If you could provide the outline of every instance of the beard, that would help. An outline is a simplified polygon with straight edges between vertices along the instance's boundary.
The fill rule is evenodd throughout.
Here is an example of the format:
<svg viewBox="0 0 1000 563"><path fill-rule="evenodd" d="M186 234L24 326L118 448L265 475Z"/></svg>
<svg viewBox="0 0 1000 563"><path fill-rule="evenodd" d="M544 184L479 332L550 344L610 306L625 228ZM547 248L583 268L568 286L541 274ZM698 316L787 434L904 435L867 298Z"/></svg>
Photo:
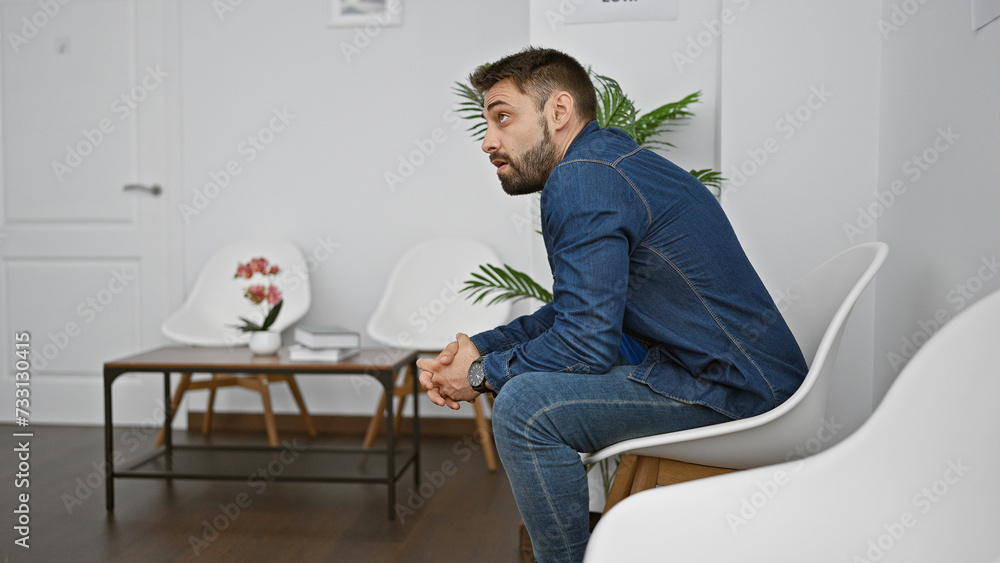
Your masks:
<svg viewBox="0 0 1000 563"><path fill-rule="evenodd" d="M542 137L538 143L518 158L512 159L509 155L497 152L490 155L491 159L500 158L508 164L508 169L505 174L499 176L502 188L508 195L526 195L541 191L549 176L559 160L559 156L553 143L546 123L542 121Z"/></svg>

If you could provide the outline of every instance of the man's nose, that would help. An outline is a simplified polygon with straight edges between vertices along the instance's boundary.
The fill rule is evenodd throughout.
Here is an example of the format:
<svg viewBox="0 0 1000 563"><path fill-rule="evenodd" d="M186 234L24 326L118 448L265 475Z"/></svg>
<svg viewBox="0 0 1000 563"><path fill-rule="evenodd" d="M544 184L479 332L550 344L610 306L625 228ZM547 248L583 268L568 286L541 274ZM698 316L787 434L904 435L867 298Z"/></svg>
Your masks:
<svg viewBox="0 0 1000 563"><path fill-rule="evenodd" d="M484 136L482 146L482 150L487 153L491 153L496 152L499 148L499 144L495 136L492 132L492 128L488 127Z"/></svg>

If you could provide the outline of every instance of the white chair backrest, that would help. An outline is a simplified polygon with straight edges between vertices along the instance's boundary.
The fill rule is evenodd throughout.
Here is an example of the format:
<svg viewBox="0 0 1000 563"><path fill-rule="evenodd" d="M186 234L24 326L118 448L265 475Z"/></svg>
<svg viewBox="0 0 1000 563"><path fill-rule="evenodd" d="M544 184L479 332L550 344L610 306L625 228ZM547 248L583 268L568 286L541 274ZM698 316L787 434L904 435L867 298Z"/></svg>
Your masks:
<svg viewBox="0 0 1000 563"><path fill-rule="evenodd" d="M405 253L392 270L380 300L367 325L368 335L381 345L430 351L439 350L454 340L457 332L464 332L470 335L497 327L509 321L511 307L509 302L487 306L483 303L474 304L459 292L472 273L480 271L478 266L489 263L499 266L503 263L493 250L478 241L467 239L433 239L418 244Z"/></svg>
<svg viewBox="0 0 1000 563"><path fill-rule="evenodd" d="M263 257L281 269L273 282L282 291L283 305L272 329L281 331L299 321L308 311L311 301L308 270L302 251L291 242L280 240L256 240L250 239L229 244L215 253L202 268L182 306L161 324L163 335L179 343L206 346L228 346L246 344L250 335L241 333L232 326L241 324L239 317L245 317L258 322L262 321L260 308L253 305L242 295L246 287L265 282L259 275L252 279L234 278L238 263L245 263L254 258Z"/></svg>
<svg viewBox="0 0 1000 563"><path fill-rule="evenodd" d="M601 458L628 451L633 453L694 463L739 469L781 462L802 445L816 435L826 411L829 382L847 319L859 297L883 264L888 253L887 244L877 242L862 244L845 250L817 267L791 288L787 298L789 305L783 312L783 316L800 346L810 368L801 386L792 397L774 409L754 417L673 433L667 436L655 436L631 440L601 451ZM587 463L600 459L592 457Z"/></svg>
<svg viewBox="0 0 1000 563"><path fill-rule="evenodd" d="M815 433L816 423L825 416L829 392L836 357L848 318L861 295L883 264L888 254L888 245L873 241L850 248L831 258L813 270L793 286L789 292L790 307L783 315L798 344L810 368L806 378L798 391L784 404L779 407L782 411L796 411L792 417L786 413L781 423L792 431L796 424L806 424Z"/></svg>
<svg viewBox="0 0 1000 563"><path fill-rule="evenodd" d="M783 310L783 316L809 365L814 361L822 340L831 333L841 318L846 318L858 297L884 260L889 248L884 243L867 243L850 248L836 255L815 268L795 284L781 300L789 305Z"/></svg>
<svg viewBox="0 0 1000 563"><path fill-rule="evenodd" d="M866 561L918 563L996 561L1000 551L1000 535L995 532L1000 493L1000 413L995 400L1000 394L1000 292L993 292L970 307L935 333L906 365L875 412L856 432L826 451L804 459L662 488L630 497L614 507L599 523L588 549L586 562L660 560L665 552L678 561Z"/></svg>

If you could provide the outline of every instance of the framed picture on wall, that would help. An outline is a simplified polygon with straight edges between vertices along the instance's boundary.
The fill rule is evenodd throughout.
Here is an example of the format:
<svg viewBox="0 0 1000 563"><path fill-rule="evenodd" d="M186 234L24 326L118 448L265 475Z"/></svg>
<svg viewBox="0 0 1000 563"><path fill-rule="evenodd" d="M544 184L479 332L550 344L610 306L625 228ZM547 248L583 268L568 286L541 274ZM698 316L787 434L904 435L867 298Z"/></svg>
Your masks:
<svg viewBox="0 0 1000 563"><path fill-rule="evenodd" d="M371 24L383 26L393 26L402 24L402 0L331 0L331 18L328 25L332 27L353 27Z"/></svg>

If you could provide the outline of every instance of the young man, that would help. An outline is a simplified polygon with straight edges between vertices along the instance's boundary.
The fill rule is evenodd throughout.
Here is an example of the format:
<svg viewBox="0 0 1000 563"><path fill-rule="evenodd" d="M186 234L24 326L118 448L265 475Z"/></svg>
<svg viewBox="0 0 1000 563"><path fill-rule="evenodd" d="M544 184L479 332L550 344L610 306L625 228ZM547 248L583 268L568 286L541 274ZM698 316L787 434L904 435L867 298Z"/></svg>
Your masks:
<svg viewBox="0 0 1000 563"><path fill-rule="evenodd" d="M578 452L592 452L622 440L707 425L759 414L779 405L797 389L807 370L796 342L743 251L721 207L704 186L672 162L635 144L623 131L597 126L595 90L584 68L572 57L554 50L530 48L475 71L471 83L484 94L488 128L481 148L489 155L505 192L514 195L541 192L542 232L554 278L553 301L532 314L470 338L462 334L439 357L420 361L420 380L433 402L455 408L485 392L496 393L493 422L496 445L539 561L581 561L588 538L588 484Z"/></svg>

